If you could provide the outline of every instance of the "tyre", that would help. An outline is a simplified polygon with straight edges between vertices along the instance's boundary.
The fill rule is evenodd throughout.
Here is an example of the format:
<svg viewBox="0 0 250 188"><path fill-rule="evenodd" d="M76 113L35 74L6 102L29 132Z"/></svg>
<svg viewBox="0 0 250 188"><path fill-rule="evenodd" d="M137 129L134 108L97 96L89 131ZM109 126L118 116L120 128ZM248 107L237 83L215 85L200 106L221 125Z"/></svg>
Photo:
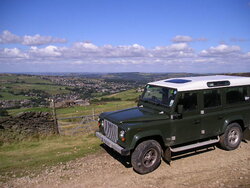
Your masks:
<svg viewBox="0 0 250 188"><path fill-rule="evenodd" d="M240 145L242 138L242 131L241 126L237 123L233 123L228 125L223 135L220 136L220 141L219 143L222 148L226 150L232 150L236 149Z"/></svg>
<svg viewBox="0 0 250 188"><path fill-rule="evenodd" d="M159 165L161 161L161 154L162 150L160 145L157 141L153 140L148 140L139 144L136 148L132 154L131 158L131 162L134 170L140 174L145 174L154 171Z"/></svg>

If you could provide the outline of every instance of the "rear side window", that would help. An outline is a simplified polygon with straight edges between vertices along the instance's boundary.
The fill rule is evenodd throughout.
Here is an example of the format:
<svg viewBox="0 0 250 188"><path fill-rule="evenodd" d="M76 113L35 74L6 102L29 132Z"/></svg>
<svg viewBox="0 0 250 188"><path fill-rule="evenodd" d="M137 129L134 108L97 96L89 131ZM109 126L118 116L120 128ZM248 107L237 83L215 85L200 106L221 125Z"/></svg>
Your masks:
<svg viewBox="0 0 250 188"><path fill-rule="evenodd" d="M221 95L219 90L206 90L208 91L204 91L204 108L216 107L221 105Z"/></svg>
<svg viewBox="0 0 250 188"><path fill-rule="evenodd" d="M180 98L178 103L179 105L183 105L183 110L186 111L192 111L197 109L197 93L185 93L183 94L182 94Z"/></svg>
<svg viewBox="0 0 250 188"><path fill-rule="evenodd" d="M236 87L234 88L228 88L226 91L226 100L227 104L232 104L241 102L246 101L247 93L247 88L245 87Z"/></svg>

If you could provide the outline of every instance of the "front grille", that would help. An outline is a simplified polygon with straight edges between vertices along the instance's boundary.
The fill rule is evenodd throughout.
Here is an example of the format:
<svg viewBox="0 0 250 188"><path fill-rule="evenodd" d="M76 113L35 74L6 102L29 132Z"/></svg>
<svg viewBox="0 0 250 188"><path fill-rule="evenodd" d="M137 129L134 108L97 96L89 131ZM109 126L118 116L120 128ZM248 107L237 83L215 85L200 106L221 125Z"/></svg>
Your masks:
<svg viewBox="0 0 250 188"><path fill-rule="evenodd" d="M116 143L118 139L118 129L117 125L114 124L106 120L104 120L104 132L106 136L107 137L111 140Z"/></svg>

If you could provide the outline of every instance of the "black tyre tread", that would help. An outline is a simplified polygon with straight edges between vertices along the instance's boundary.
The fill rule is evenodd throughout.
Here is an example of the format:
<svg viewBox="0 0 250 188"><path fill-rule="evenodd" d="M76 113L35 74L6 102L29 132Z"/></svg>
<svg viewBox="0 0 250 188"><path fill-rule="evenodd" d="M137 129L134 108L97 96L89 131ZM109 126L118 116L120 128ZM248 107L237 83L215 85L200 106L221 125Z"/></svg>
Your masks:
<svg viewBox="0 0 250 188"><path fill-rule="evenodd" d="M241 126L237 123L232 123L228 125L224 133L224 134L221 135L220 138L219 144L221 148L228 151L236 149L240 145L243 135ZM232 128L235 127L239 128L241 133L240 136L240 140L238 144L234 147L229 146L227 142L227 136L231 128Z"/></svg>
<svg viewBox="0 0 250 188"><path fill-rule="evenodd" d="M140 174L145 174L154 171L160 164L161 160L162 150L160 145L157 141L153 140L146 140L148 141L144 141L138 145L132 154L131 158L131 162L134 170ZM150 148L153 147L158 151L158 156L157 160L153 166L149 168L145 168L144 166L138 166L139 163L141 163L141 158L143 155L143 151L147 150L147 148Z"/></svg>

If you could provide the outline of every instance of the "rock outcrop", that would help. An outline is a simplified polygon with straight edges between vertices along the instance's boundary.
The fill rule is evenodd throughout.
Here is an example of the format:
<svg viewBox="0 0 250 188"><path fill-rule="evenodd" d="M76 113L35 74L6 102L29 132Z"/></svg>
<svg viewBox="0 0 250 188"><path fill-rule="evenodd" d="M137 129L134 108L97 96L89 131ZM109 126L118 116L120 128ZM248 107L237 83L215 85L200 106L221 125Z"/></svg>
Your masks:
<svg viewBox="0 0 250 188"><path fill-rule="evenodd" d="M45 135L54 134L55 132L55 128L53 118L51 114L47 112L24 112L15 116L11 116L2 118L0 118L0 129L22 134L27 135L31 135L38 134Z"/></svg>

